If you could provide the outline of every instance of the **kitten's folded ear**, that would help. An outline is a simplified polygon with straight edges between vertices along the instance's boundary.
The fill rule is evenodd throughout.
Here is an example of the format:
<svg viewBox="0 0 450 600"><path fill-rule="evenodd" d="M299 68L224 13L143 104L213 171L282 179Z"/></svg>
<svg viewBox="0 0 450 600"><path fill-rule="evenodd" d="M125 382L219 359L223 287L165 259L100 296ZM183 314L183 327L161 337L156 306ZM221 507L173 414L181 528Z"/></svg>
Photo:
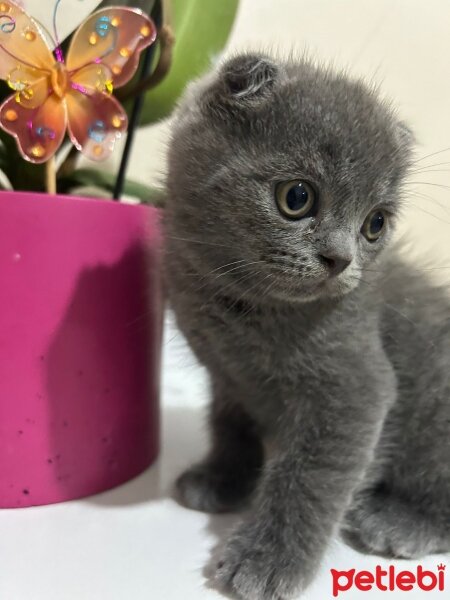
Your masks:
<svg viewBox="0 0 450 600"><path fill-rule="evenodd" d="M244 54L232 58L222 65L212 84L206 92L203 98L204 107L220 115L227 112L245 112L262 104L268 99L273 91L274 86L281 73L280 67L271 59L263 55L253 54Z"/></svg>

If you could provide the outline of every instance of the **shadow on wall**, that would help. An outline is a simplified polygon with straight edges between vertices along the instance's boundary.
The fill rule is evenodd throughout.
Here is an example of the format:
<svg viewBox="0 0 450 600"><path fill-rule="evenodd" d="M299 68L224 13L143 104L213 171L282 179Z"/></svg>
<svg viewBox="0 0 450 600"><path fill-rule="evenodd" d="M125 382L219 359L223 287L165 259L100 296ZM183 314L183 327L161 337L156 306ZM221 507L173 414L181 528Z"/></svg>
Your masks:
<svg viewBox="0 0 450 600"><path fill-rule="evenodd" d="M144 244L138 243L131 247L115 265L87 268L80 276L65 315L53 338L46 359L48 396L52 414L49 463L66 498L82 497L110 488L142 472L150 463L156 454L159 443L159 419L158 408L161 326L161 306L157 267L150 269L148 250Z"/></svg>

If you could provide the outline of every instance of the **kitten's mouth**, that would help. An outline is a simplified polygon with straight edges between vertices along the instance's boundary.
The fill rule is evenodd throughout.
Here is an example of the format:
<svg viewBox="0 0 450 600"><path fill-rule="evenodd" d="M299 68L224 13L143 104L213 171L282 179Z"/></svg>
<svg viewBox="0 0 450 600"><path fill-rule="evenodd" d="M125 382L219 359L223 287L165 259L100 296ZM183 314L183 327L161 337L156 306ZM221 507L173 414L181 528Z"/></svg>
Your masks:
<svg viewBox="0 0 450 600"><path fill-rule="evenodd" d="M216 287L216 298L220 296L228 300L232 299L232 307L228 308L229 312L243 309L241 303L255 307L274 300L286 302L306 302L321 299L342 297L357 287L359 280L347 272L331 277L325 270L309 276L297 269L286 269L270 261L264 261L264 265L258 265L258 271L252 273L244 272L243 276L240 270L232 271L227 278L214 273L213 280Z"/></svg>
<svg viewBox="0 0 450 600"><path fill-rule="evenodd" d="M345 274L332 277L325 275L314 277L302 277L298 275L287 274L279 269L271 270L274 283L271 290L272 295L285 300L296 301L306 301L321 298L331 297L335 298L346 294L357 287L358 283L356 279Z"/></svg>

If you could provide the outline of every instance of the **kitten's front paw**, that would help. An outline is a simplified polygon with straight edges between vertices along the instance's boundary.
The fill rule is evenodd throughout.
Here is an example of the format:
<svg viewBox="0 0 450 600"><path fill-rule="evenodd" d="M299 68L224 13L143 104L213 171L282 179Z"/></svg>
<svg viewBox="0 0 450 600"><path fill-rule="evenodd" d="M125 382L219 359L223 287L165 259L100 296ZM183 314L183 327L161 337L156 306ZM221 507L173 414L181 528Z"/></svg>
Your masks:
<svg viewBox="0 0 450 600"><path fill-rule="evenodd" d="M288 600L303 587L299 565L296 561L294 556L287 556L284 548L279 545L272 537L269 532L248 524L243 524L231 537L220 554L211 575L212 582L221 590L228 593L241 600Z"/></svg>

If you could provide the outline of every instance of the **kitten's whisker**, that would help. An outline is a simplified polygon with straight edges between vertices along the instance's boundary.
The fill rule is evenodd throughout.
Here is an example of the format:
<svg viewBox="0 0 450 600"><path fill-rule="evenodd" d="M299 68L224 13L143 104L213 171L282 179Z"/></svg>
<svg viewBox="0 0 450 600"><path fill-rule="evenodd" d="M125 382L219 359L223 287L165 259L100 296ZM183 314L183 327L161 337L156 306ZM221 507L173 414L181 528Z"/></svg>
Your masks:
<svg viewBox="0 0 450 600"><path fill-rule="evenodd" d="M441 188L444 189L450 189L450 185L441 184L433 182L415 181L406 182L406 185L412 185L410 184L417 185L428 185Z"/></svg>
<svg viewBox="0 0 450 600"><path fill-rule="evenodd" d="M437 168L441 166L449 165L450 163L436 163L436 165L427 165L422 167L422 168L411 170L409 171L409 175L416 174L416 173L433 172L450 172L450 169L444 168Z"/></svg>
<svg viewBox="0 0 450 600"><path fill-rule="evenodd" d="M223 295L225 291L233 286L254 276L259 274L261 272L256 272L252 271L249 273L247 273L241 277L228 283L225 287L219 289L211 296L210 300L214 300L214 299L218 297L216 296ZM206 305L207 304L203 305L205 307Z"/></svg>
<svg viewBox="0 0 450 600"><path fill-rule="evenodd" d="M264 277L262 281L258 281L253 285L243 291L234 301L227 309L225 312L227 313L239 302L246 299L246 295L252 290L259 287L265 280L271 276L270 273ZM251 306L251 310L247 311L242 315L245 316L254 308L252 307Z"/></svg>
<svg viewBox="0 0 450 600"><path fill-rule="evenodd" d="M235 271L246 269L251 266L255 264L259 264L265 261L253 261L255 262L246 263L233 268L225 272L215 276L214 279L216 280L222 276L226 275L232 272L237 272ZM210 273L200 277L200 281L204 281L204 283L193 290L197 292L206 287L211 281L207 279Z"/></svg>
<svg viewBox="0 0 450 600"><path fill-rule="evenodd" d="M269 296L269 291L273 288L276 282L276 281L274 278L267 286L262 294L262 297L267 298L268 294Z"/></svg>
<svg viewBox="0 0 450 600"><path fill-rule="evenodd" d="M421 268L419 269L422 271L428 271L441 270L445 270L450 269L450 266L441 266L439 267Z"/></svg>
<svg viewBox="0 0 450 600"><path fill-rule="evenodd" d="M261 260L257 261L249 262L244 265L240 265L231 269L228 270L223 273L218 274L215 278L218 279L221 277L225 276L241 268L247 267L251 265L260 264L265 262Z"/></svg>
<svg viewBox="0 0 450 600"><path fill-rule="evenodd" d="M268 294L268 293L272 288L276 282L276 280L272 279L265 288L265 289L258 292L259 299L260 298L267 298ZM254 310L254 305L250 305L250 308L241 316L245 317L249 314ZM272 274L269 273L268 276L263 279L260 283L261 286L267 279L272 277Z"/></svg>
<svg viewBox="0 0 450 600"><path fill-rule="evenodd" d="M439 201L435 198L433 197L418 191L414 190L414 191L407 192L409 196L414 198L414 197L418 199L425 199L429 201L433 202L439 206L442 210L446 212L450 215L450 208ZM414 203L415 208L417 205Z"/></svg>
<svg viewBox="0 0 450 600"><path fill-rule="evenodd" d="M433 156L439 155L446 152L450 151L450 147L449 147L442 149L442 150L431 153L413 161L412 160L412 164L415 164L420 162L424 160Z"/></svg>
<svg viewBox="0 0 450 600"><path fill-rule="evenodd" d="M418 204L414 204L414 208L436 219L437 220L450 225L450 222L429 211L428 211L422 207L417 205Z"/></svg>
<svg viewBox="0 0 450 600"><path fill-rule="evenodd" d="M274 278L272 273L269 273L263 280L259 282L258 289L255 294L259 299L263 298L267 298L270 289L272 289L276 282L276 279ZM255 307L252 303L249 309L243 313L242 317L245 317L253 311ZM263 285L266 280L272 278L272 279L264 289L264 290L259 291L259 288Z"/></svg>
<svg viewBox="0 0 450 600"><path fill-rule="evenodd" d="M214 246L226 248L231 249L233 249L233 247L228 245L211 242L206 242L203 240L185 238L167 235L166 237L174 240L200 244L210 246Z"/></svg>
<svg viewBox="0 0 450 600"><path fill-rule="evenodd" d="M413 191L408 191L408 195L411 196L415 196L418 198L425 199L434 202L438 202L434 197L427 194L422 191L416 190L411 190Z"/></svg>
<svg viewBox="0 0 450 600"><path fill-rule="evenodd" d="M206 278L224 268L234 265L238 263L244 263L246 262L245 258L240 260L234 261L220 266L215 268L203 275L199 273L195 273L191 276L195 277L201 281L206 279Z"/></svg>
<svg viewBox="0 0 450 600"><path fill-rule="evenodd" d="M415 172L416 171L420 171L421 169L430 168L434 168L439 166L450 165L450 161L446 161L446 162L435 163L427 165L423 165L423 166L417 169L410 170L409 173Z"/></svg>
<svg viewBox="0 0 450 600"><path fill-rule="evenodd" d="M446 270L450 269L450 266L428 267L422 267L411 264L412 265L407 265L412 269L419 270L417 271L424 272L438 270ZM387 270L376 270L363 267L359 267L360 271L364 272L368 272L372 273L373 272L379 274L385 274L390 272Z"/></svg>
<svg viewBox="0 0 450 600"><path fill-rule="evenodd" d="M272 275L273 274L269 273L265 275L261 281L255 282L257 283L246 290L245 289L245 294L249 294L248 293L256 288L258 289L264 282L268 279L272 277ZM244 299L244 296L242 296L242 299ZM259 292L258 290L258 294L259 296Z"/></svg>
<svg viewBox="0 0 450 600"><path fill-rule="evenodd" d="M220 266L210 271L201 278L203 278L208 276L224 268L234 265L238 263L244 263L247 261L244 259L240 259Z"/></svg>
<svg viewBox="0 0 450 600"><path fill-rule="evenodd" d="M450 169L434 169L436 168L428 169L424 169L426 168L418 170L413 171L409 171L411 175L414 175L426 173L450 173Z"/></svg>

